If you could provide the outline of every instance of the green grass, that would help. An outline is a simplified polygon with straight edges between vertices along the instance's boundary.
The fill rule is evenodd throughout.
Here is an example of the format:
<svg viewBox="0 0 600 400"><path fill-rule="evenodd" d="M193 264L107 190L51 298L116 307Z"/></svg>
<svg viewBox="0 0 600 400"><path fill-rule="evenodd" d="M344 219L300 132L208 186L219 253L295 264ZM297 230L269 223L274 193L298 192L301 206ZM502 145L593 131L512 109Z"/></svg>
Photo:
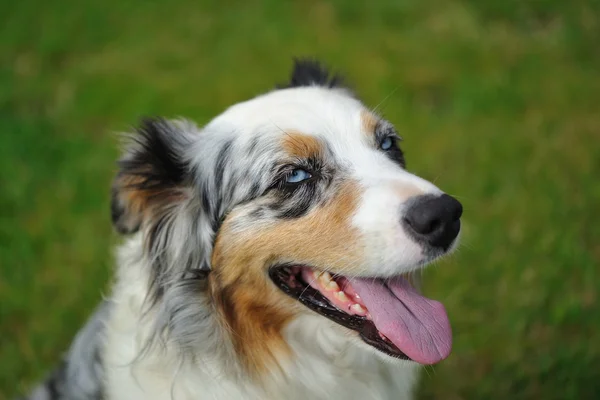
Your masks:
<svg viewBox="0 0 600 400"><path fill-rule="evenodd" d="M123 130L143 115L187 116L203 123L229 105L263 91L286 78L293 55L315 55L345 73L367 105L378 105L404 136L409 168L461 199L465 207L464 245L454 257L427 271L427 293L445 301L456 333L453 355L440 365L426 369L420 391L422 399L582 399L600 396L600 312L599 308L600 216L600 7L598 1L480 1L370 1L318 1L172 2L116 0L19 1L3 4L0 22L0 399L7 399L41 377L55 361L108 286L112 264L112 247L116 241L110 223L108 202L117 144L114 131Z"/></svg>

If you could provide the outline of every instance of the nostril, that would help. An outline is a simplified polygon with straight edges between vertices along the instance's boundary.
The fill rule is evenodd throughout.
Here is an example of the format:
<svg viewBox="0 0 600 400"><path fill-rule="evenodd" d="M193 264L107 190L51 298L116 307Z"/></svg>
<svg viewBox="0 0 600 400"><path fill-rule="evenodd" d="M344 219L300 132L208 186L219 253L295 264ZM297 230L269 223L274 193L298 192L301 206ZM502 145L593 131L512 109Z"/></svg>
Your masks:
<svg viewBox="0 0 600 400"><path fill-rule="evenodd" d="M428 229L426 233L430 233L435 231L438 230L441 225L441 220L439 219L433 219L430 223L428 227Z"/></svg>
<svg viewBox="0 0 600 400"><path fill-rule="evenodd" d="M430 234L437 230L442 224L442 220L435 218L433 218L425 213L412 213L403 219L406 225L407 225L413 230L417 233L424 235Z"/></svg>

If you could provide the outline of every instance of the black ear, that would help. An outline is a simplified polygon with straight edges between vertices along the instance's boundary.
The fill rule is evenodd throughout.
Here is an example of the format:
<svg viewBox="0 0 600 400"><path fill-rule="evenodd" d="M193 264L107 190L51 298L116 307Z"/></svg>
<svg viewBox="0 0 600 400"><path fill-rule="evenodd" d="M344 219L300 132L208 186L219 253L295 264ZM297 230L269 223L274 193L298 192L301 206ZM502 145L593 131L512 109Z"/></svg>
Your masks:
<svg viewBox="0 0 600 400"><path fill-rule="evenodd" d="M341 76L336 74L332 74L320 63L317 60L309 58L294 58L294 65L290 79L288 83L284 85L280 85L279 88L305 87L308 86L319 86L328 88L341 87L343 86L343 80Z"/></svg>
<svg viewBox="0 0 600 400"><path fill-rule="evenodd" d="M111 210L112 220L117 230L122 233L135 233L145 221L155 216L175 202L180 201L185 194L184 189L189 174L188 169L183 159L183 150L187 145L183 132L175 125L162 119L145 119L129 138L130 142L127 147L124 155L118 163L120 169L114 181L112 189Z"/></svg>

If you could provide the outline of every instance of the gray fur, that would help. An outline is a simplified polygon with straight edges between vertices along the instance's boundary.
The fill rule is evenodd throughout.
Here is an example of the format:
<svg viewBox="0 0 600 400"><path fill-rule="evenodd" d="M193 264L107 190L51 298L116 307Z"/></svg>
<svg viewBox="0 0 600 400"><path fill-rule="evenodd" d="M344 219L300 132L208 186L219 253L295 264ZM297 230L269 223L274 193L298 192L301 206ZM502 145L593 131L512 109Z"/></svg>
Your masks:
<svg viewBox="0 0 600 400"><path fill-rule="evenodd" d="M283 163L295 162L282 153L278 141L283 131L273 123L255 128L256 132L246 135L236 132L234 125L229 132L226 121L214 120L202 130L189 121L147 120L143 127L133 134L120 163L122 173L143 179L138 188L176 190L179 195L169 204L162 204L158 216L131 212L126 196L119 196L122 187L113 186L112 218L118 230L126 234L141 232L146 241L141 257L151 269L147 307L153 309L154 331L140 355L155 345L173 343L179 347L182 357L194 353L200 339L207 341L214 332L205 332L211 308L206 304L206 276L209 272L214 240L223 219L235 207L263 196L263 200L254 204L249 214L252 224L275 218L292 218L300 215L295 209L304 212L319 199L319 192L333 180L323 168L321 186L308 191L299 191L295 194L264 196L273 186ZM105 325L110 307L109 302L103 302L84 328L80 331L62 364L26 399L33 400L102 400L103 371L101 359ZM298 62L289 87L321 85L329 88L337 86L338 80L312 61ZM126 189L135 191L136 185Z"/></svg>
<svg viewBox="0 0 600 400"><path fill-rule="evenodd" d="M239 138L236 132L219 135L208 134L212 126L205 127L203 132L194 124L185 120L173 121L160 120L159 124L147 127L162 135L163 142L170 146L169 155L177 159L190 176L174 183L181 196L161 209L160 213L154 220L140 221L140 230L147 241L140 255L151 268L147 308L153 310L154 332L138 356L142 358L149 349L174 344L179 350L183 360L203 345L197 341L213 342L209 338L216 333L206 331L211 308L207 303L206 288L206 277L209 272L213 243L221 221L232 208L262 196L262 200L252 205L252 210L263 210L250 215L250 223L273 220L292 209L318 202L323 187L304 194L300 191L294 195L265 195L276 179L281 179L281 166L275 160L285 160L278 143L280 132L272 127L264 127L265 134ZM105 321L110 307L105 301L78 335L63 362L28 399L33 400L100 400L102 395L102 363L100 359ZM146 147L147 136L135 138L122 159L126 161ZM120 212L126 212L128 206L124 203ZM119 222L128 215L119 215ZM320 186L330 183L328 178ZM323 167L323 178L328 177Z"/></svg>
<svg viewBox="0 0 600 400"><path fill-rule="evenodd" d="M22 398L22 400L101 400L103 391L103 368L101 356L103 345L105 325L110 309L110 303L103 301L84 327L79 332L59 367L52 372L41 385L34 389L29 396Z"/></svg>

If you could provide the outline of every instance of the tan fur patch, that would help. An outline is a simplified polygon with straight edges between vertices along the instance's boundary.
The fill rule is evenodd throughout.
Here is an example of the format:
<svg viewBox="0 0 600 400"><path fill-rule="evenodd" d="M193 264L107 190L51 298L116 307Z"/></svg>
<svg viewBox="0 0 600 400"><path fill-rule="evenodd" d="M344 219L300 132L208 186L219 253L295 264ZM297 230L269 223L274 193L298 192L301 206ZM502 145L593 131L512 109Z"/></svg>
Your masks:
<svg viewBox="0 0 600 400"><path fill-rule="evenodd" d="M268 282L268 277L265 271L253 269L252 264L245 264L238 267L238 271L234 271L227 268L213 271L209 276L210 288L214 304L221 315L224 329L229 333L235 349L246 371L251 377L258 379L261 374L269 372L272 367L278 368L277 358L289 356L290 350L283 340L282 331L285 325L293 316L295 306L292 299L287 299L283 293L275 293L278 289Z"/></svg>
<svg viewBox="0 0 600 400"><path fill-rule="evenodd" d="M353 274L361 264L363 249L358 246L359 240L358 233L350 221L358 203L358 184L347 183L338 189L338 193L323 206L315 209L305 216L297 219L279 221L269 224L258 224L257 228L250 227L242 232L233 232L233 221L244 216L232 212L223 225L215 244L212 261L212 291L216 304L225 322L231 329L236 350L242 361L252 375L258 376L273 366L277 367L278 357L290 355L290 350L282 336L283 327L299 312L305 309L296 301L286 295L273 284L268 276L267 267L284 262L298 263L345 274Z"/></svg>
<svg viewBox="0 0 600 400"><path fill-rule="evenodd" d="M398 184L394 186L394 191L398 196L398 198L404 201L412 197L422 195L426 192L414 185L408 184Z"/></svg>
<svg viewBox="0 0 600 400"><path fill-rule="evenodd" d="M286 132L287 133L283 138L283 148L289 155L300 158L308 158L318 156L323 152L323 145L316 137L310 136L300 132Z"/></svg>
<svg viewBox="0 0 600 400"><path fill-rule="evenodd" d="M145 179L143 176L132 174L122 174L116 178L113 187L117 191L116 195L119 202L124 208L125 212L121 219L120 223L126 225L130 229L140 225L142 222L154 220L171 204L182 200L186 197L181 187L155 188L145 188L141 185Z"/></svg>
<svg viewBox="0 0 600 400"><path fill-rule="evenodd" d="M145 209L148 202L148 195L145 190L138 189L138 187L144 180L141 176L133 175L121 175L116 180L115 185L119 193L120 200L127 206L129 212L138 215Z"/></svg>
<svg viewBox="0 0 600 400"><path fill-rule="evenodd" d="M363 132L369 136L374 136L376 127L379 120L377 116L370 112L366 110L362 110L360 115L361 121L361 125Z"/></svg>

